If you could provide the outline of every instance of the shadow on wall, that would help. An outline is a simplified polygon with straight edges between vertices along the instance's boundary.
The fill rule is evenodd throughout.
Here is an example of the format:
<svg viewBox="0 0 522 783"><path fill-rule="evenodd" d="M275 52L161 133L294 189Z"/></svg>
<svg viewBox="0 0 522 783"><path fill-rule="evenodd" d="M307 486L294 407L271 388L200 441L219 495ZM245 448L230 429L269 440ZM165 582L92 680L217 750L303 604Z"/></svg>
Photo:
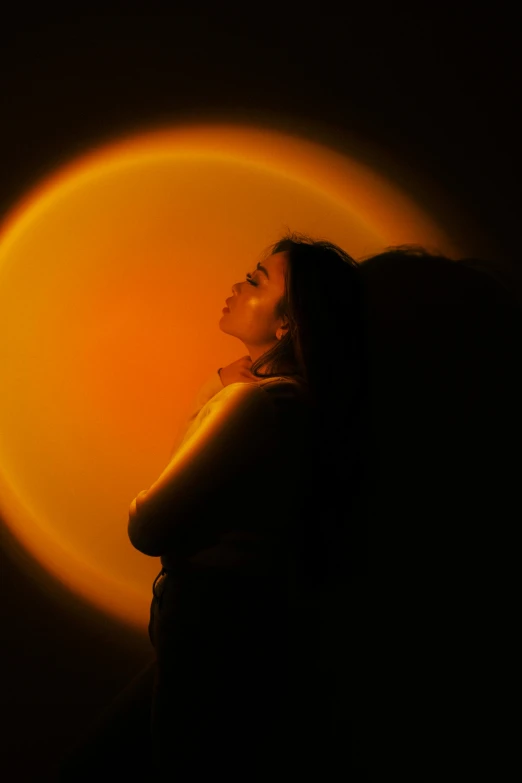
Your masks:
<svg viewBox="0 0 522 783"><path fill-rule="evenodd" d="M500 280L487 273L487 264L397 252L383 254L363 263L370 363L371 473L368 513L369 569L365 613L369 643L365 665L367 707L370 747L382 749L371 760L387 758L387 769L418 769L453 768L472 764L480 747L482 766L496 758L503 731L510 732L501 715L508 714L499 694L510 691L509 651L512 647L516 564L513 559L515 535L520 517L521 372L522 312L519 301Z"/></svg>

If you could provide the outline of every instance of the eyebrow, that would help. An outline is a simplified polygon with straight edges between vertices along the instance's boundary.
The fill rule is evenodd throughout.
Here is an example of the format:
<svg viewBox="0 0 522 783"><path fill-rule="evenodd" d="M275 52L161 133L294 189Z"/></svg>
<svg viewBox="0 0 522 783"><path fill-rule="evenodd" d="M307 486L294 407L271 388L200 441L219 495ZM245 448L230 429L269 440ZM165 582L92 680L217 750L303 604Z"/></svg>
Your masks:
<svg viewBox="0 0 522 783"><path fill-rule="evenodd" d="M257 269L263 272L264 272L268 279L269 279L269 275L268 272L264 266L262 266L260 262L258 262L256 268Z"/></svg>

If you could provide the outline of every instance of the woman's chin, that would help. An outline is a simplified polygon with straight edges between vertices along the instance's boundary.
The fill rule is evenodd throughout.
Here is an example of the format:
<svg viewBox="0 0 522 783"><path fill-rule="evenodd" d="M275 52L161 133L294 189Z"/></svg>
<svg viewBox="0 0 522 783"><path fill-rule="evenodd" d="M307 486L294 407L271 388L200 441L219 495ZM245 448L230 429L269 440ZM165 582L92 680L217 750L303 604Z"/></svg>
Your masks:
<svg viewBox="0 0 522 783"><path fill-rule="evenodd" d="M226 317L229 313L224 313L219 320L218 324L220 329L225 332L229 334L231 334L228 329L225 328L226 321Z"/></svg>

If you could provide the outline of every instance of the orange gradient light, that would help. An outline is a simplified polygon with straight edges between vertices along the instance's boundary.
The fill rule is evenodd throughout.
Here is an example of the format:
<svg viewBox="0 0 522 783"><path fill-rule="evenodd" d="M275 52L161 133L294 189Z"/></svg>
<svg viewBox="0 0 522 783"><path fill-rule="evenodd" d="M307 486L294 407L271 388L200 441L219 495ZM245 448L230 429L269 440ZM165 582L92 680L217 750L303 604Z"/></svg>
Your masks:
<svg viewBox="0 0 522 783"><path fill-rule="evenodd" d="M162 473L195 393L209 374L245 353L244 345L219 330L222 306L234 283L251 271L263 250L288 228L337 243L356 258L381 250L386 245L414 242L452 255L446 236L418 206L376 172L323 145L290 134L241 126L196 124L144 133L103 147L66 166L41 184L9 215L0 235L0 512L13 535L55 578L89 603L139 629L146 629L152 580L161 567L158 558L150 558L134 550L127 537L128 508L132 499Z"/></svg>

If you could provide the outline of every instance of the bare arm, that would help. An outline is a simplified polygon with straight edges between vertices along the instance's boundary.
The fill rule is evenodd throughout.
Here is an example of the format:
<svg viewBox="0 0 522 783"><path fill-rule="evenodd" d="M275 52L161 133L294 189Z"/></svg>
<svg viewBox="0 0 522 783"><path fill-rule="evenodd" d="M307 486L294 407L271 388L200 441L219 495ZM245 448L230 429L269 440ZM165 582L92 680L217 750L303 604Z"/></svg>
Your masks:
<svg viewBox="0 0 522 783"><path fill-rule="evenodd" d="M270 459L277 433L275 415L270 397L255 384L235 383L227 387L226 395L210 405L208 414L194 434L185 441L170 460L166 468L148 490L143 490L132 502L129 509L128 536L134 547L145 554L157 557L167 552L194 547L196 541L212 535L212 529L222 524L218 515L208 512L214 508L213 502L226 483L231 483L240 470L244 476L251 462L252 466L264 458Z"/></svg>

